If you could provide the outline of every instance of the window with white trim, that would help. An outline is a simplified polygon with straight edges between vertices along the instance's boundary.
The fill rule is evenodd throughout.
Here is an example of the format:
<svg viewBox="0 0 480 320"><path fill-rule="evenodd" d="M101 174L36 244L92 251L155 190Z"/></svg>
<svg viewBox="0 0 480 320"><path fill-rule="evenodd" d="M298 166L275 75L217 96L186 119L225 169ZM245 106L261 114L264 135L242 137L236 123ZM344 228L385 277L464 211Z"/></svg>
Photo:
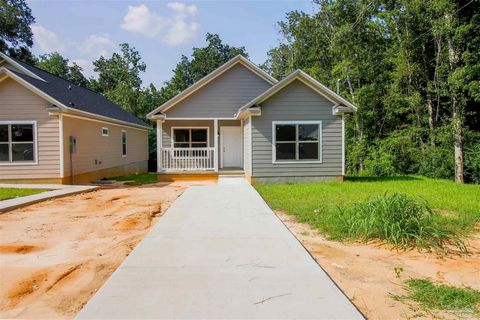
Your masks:
<svg viewBox="0 0 480 320"><path fill-rule="evenodd" d="M105 127L102 127L102 136L108 137L109 135L109 128Z"/></svg>
<svg viewBox="0 0 480 320"><path fill-rule="evenodd" d="M307 162L321 162L321 121L275 121L272 123L273 143L273 162L298 162L302 161Z"/></svg>
<svg viewBox="0 0 480 320"><path fill-rule="evenodd" d="M0 122L0 164L13 163L36 163L36 121L4 121Z"/></svg>
<svg viewBox="0 0 480 320"><path fill-rule="evenodd" d="M208 128L173 128L173 148L204 148L208 147Z"/></svg>
<svg viewBox="0 0 480 320"><path fill-rule="evenodd" d="M126 130L122 130L121 134L122 150L122 156L125 157L126 157L127 153L127 134Z"/></svg>

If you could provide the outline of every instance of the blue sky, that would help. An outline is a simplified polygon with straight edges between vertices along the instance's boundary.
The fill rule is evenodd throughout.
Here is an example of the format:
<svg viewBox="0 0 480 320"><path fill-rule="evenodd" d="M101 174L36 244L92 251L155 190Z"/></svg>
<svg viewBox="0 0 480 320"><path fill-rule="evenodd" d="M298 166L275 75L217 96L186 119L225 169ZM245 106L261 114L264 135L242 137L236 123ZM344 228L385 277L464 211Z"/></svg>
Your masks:
<svg viewBox="0 0 480 320"><path fill-rule="evenodd" d="M145 86L152 82L159 87L172 76L172 71L182 54L190 55L192 47L205 45L205 33L218 33L224 42L237 46L245 46L253 62L259 64L265 61L267 51L278 43L279 36L277 22L283 19L286 13L293 10L299 10L311 13L315 9L310 0L216 1L95 1L91 0L77 1L51 1L30 0L28 2L36 21L32 28L34 32L34 53L39 54L56 51L83 67L87 76L92 74L91 61L102 55L110 56L113 51L117 49L119 43L126 42L136 47L147 65L147 72L142 76Z"/></svg>

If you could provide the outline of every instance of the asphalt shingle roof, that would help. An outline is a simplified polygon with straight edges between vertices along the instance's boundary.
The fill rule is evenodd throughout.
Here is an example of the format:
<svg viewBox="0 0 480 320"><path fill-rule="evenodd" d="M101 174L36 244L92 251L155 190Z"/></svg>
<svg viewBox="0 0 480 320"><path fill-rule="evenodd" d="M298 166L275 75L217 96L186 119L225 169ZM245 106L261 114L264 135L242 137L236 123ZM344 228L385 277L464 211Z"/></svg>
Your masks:
<svg viewBox="0 0 480 320"><path fill-rule="evenodd" d="M31 65L25 63L16 59L10 58L45 81L38 80L15 70L9 69L24 80L58 101L70 108L110 118L142 126L148 127L149 125L139 119L105 97L101 94L95 92L49 73Z"/></svg>

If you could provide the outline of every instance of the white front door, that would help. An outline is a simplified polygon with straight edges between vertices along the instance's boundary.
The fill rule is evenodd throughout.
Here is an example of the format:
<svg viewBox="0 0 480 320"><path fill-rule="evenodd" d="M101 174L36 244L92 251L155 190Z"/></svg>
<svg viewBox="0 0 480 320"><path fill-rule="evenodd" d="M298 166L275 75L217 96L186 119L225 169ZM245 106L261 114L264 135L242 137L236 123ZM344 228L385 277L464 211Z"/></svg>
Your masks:
<svg viewBox="0 0 480 320"><path fill-rule="evenodd" d="M243 167L243 162L242 158L243 154L242 130L240 126L221 126L220 129L220 148L221 160L220 158L222 168L233 167L239 168Z"/></svg>

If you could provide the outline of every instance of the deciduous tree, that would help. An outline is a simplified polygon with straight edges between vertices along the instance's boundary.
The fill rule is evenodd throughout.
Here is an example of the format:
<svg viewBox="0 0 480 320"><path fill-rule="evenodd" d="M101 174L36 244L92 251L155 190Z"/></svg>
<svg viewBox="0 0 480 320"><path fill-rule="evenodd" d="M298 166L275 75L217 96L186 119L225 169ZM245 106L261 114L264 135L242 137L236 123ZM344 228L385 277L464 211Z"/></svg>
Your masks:
<svg viewBox="0 0 480 320"><path fill-rule="evenodd" d="M0 51L28 62L33 62L33 57L30 50L33 44L33 34L30 25L34 23L35 19L32 15L31 10L25 0L0 0Z"/></svg>
<svg viewBox="0 0 480 320"><path fill-rule="evenodd" d="M36 62L36 66L55 75L67 80L71 81L76 84L80 86L87 87L89 83L85 76L82 73L82 68L75 63L70 64L68 59L64 58L62 55L57 52L52 53L39 56Z"/></svg>

